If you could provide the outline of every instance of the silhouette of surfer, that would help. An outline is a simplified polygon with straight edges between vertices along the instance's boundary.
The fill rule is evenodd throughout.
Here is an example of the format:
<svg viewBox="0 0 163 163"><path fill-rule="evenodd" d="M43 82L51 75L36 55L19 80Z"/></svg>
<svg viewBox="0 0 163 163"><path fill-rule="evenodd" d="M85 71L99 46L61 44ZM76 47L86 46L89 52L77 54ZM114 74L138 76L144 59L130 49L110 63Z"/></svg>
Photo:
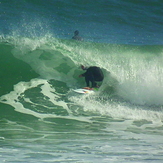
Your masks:
<svg viewBox="0 0 163 163"><path fill-rule="evenodd" d="M81 68L84 70L86 70L86 72L78 76L81 77L85 77L85 81L88 88L90 85L90 81L92 85L92 88L97 87L99 87L96 82L102 82L104 78L103 72L102 71L99 67L93 66L92 66L88 68L84 67L86 66L81 65Z"/></svg>
<svg viewBox="0 0 163 163"><path fill-rule="evenodd" d="M73 35L72 39L80 41L84 40L79 36L79 31L77 29L74 33L74 37Z"/></svg>

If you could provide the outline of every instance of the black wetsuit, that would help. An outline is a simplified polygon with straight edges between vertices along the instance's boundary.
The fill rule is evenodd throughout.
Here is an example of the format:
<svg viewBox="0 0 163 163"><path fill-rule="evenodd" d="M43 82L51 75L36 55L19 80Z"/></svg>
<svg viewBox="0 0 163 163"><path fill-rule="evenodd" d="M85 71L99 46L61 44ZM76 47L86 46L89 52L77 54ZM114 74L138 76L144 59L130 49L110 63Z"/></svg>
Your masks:
<svg viewBox="0 0 163 163"><path fill-rule="evenodd" d="M89 67L84 74L81 75L85 77L85 82L86 80L87 87L89 87L89 82L93 83L92 84L92 87L96 87L97 85L96 81L103 81L104 77L102 70L98 67L94 66L93 67Z"/></svg>

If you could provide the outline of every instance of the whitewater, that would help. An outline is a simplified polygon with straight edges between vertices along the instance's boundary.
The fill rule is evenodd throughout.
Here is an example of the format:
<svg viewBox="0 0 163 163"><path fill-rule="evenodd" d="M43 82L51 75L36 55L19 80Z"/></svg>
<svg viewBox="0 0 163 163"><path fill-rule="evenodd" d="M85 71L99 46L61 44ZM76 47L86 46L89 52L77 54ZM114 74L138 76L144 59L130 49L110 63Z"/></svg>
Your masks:
<svg viewBox="0 0 163 163"><path fill-rule="evenodd" d="M163 73L162 18L162 1L139 2L123 0L110 1L106 0L99 1L76 1L48 0L47 2L41 1L10 1L4 0L0 2L2 10L0 17L1 26L0 29L0 59L1 63L0 104L0 162L32 163L59 162L97 163L120 162L149 162L158 163L163 161L163 145L162 140L163 130ZM88 95L81 95L73 92L73 89L85 87L85 79L77 77L83 72L80 67L81 64L87 66L100 66L104 74L105 78L100 88L96 93ZM75 30L79 30L83 41L78 41L71 39Z"/></svg>

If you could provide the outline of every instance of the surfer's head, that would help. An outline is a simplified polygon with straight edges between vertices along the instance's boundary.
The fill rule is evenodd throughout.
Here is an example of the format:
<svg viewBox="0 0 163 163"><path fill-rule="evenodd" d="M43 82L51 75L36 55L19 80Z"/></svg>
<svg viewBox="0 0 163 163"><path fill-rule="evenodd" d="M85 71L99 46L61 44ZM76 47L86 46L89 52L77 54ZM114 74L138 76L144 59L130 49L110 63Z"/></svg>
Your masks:
<svg viewBox="0 0 163 163"><path fill-rule="evenodd" d="M74 35L78 35L79 33L79 31L77 29L74 33Z"/></svg>
<svg viewBox="0 0 163 163"><path fill-rule="evenodd" d="M88 70L86 69L88 68L83 65L81 65L81 69L84 70Z"/></svg>

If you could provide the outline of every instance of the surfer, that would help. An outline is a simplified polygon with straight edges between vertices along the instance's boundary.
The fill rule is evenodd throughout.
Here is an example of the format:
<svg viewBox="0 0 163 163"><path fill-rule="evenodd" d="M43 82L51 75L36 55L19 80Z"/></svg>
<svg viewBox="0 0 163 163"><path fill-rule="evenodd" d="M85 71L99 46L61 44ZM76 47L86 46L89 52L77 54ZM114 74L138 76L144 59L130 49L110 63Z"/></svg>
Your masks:
<svg viewBox="0 0 163 163"><path fill-rule="evenodd" d="M71 38L75 40L82 41L82 39L79 35L79 31L77 29L74 33L74 36Z"/></svg>
<svg viewBox="0 0 163 163"><path fill-rule="evenodd" d="M103 81L104 77L102 70L98 67L94 66L92 66L88 68L82 65L81 64L81 68L84 70L86 70L86 72L78 76L81 77L85 77L85 81L88 88L90 84L90 81L92 85L92 89L94 87L99 87L96 82L100 82Z"/></svg>

